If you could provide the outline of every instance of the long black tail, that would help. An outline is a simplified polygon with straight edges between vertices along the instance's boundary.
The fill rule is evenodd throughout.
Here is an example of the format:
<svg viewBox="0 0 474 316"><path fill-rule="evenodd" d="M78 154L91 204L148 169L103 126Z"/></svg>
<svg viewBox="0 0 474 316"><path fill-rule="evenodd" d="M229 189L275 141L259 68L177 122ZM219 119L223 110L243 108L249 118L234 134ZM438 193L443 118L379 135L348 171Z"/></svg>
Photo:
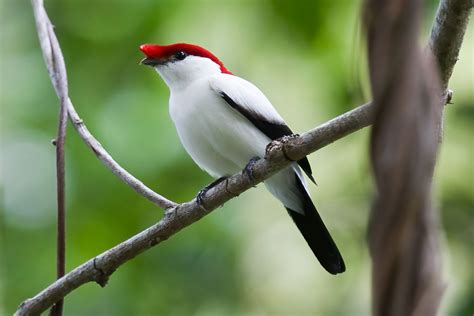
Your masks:
<svg viewBox="0 0 474 316"><path fill-rule="evenodd" d="M296 180L296 184L298 188L298 192L302 199L304 215L286 207L289 214L300 231L315 255L323 267L331 274L337 274L345 271L345 265L342 257L336 245L324 224L303 184L297 175L295 174Z"/></svg>

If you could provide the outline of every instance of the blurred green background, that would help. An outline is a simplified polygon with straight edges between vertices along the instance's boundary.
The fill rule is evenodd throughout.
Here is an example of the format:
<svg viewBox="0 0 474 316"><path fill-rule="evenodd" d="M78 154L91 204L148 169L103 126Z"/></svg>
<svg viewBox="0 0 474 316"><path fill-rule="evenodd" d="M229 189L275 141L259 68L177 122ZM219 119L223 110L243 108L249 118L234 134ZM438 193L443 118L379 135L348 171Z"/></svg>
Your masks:
<svg viewBox="0 0 474 316"><path fill-rule="evenodd" d="M53 22L66 59L72 100L88 127L118 162L148 185L172 200L182 202L190 199L212 179L195 165L182 148L168 114L168 89L155 72L137 64L142 57L137 47L143 43L192 42L208 48L223 60L229 69L259 86L296 132L303 132L370 99L368 93L362 40L359 29L360 1L170 1L45 0L47 8ZM311 186L313 198L342 252L347 264L347 273L333 277L322 269L281 205L261 186L244 194L162 244L121 267L111 278L105 290L91 282L67 296L64 315L368 315L370 311L370 262L366 244L366 225L373 192L368 157L368 133L366 129L333 144L309 157L319 186ZM11 314L21 301L35 294L55 279L55 153L50 142L56 135L58 103L43 63L29 0L2 0L1 5L1 195L0 212L0 315ZM474 91L474 34L470 27L449 87L454 90L454 104L446 108L444 136L435 177L435 200L443 221L442 248L447 287L441 315L470 315L474 312L473 235L474 184L473 179ZM105 169L70 127L67 142L67 266L69 270L158 221L163 213L130 189ZM423 42L427 38L437 3L431 0L426 7Z"/></svg>

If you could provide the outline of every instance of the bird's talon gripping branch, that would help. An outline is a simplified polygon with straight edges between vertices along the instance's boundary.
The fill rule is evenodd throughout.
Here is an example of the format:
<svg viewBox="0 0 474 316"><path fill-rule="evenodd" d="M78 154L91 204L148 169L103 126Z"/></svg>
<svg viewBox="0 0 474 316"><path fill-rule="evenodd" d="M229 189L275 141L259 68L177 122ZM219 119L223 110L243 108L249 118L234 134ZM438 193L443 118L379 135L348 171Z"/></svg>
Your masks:
<svg viewBox="0 0 474 316"><path fill-rule="evenodd" d="M282 152L284 157L289 161L295 161L297 160L293 159L290 157L289 156L286 151L285 146L282 146Z"/></svg>
<svg viewBox="0 0 474 316"><path fill-rule="evenodd" d="M287 135L281 138L284 141L282 142L287 142L289 140L300 137L300 135L296 133L289 135Z"/></svg>
<svg viewBox="0 0 474 316"><path fill-rule="evenodd" d="M253 172L253 167L255 164L260 158L261 157L255 157L251 158L247 165L245 167L243 171L248 177L251 181L254 181L255 179Z"/></svg>
<svg viewBox="0 0 474 316"><path fill-rule="evenodd" d="M281 150L282 150L283 144L280 140L281 139L275 139L266 145L265 151L265 155L264 159L266 159L271 160L273 155L277 152Z"/></svg>
<svg viewBox="0 0 474 316"><path fill-rule="evenodd" d="M291 140L299 137L301 135L297 134L291 134L293 135L288 135L281 138L280 137L280 141L282 144L282 152L285 158L289 161L296 161L296 160L292 158L287 154L285 146L286 143Z"/></svg>
<svg viewBox="0 0 474 316"><path fill-rule="evenodd" d="M280 147L282 152L286 160L291 161L296 161L296 160L292 158L286 153L285 146L286 143L291 140L299 137L301 135L297 134L293 134L285 136L274 140L267 145L265 151L265 159L266 159L270 158L272 151L277 151Z"/></svg>
<svg viewBox="0 0 474 316"><path fill-rule="evenodd" d="M202 188L198 193L196 197L196 202L199 207L204 211L206 211L206 209L204 205L203 199L205 195L208 190L207 188Z"/></svg>
<svg viewBox="0 0 474 316"><path fill-rule="evenodd" d="M203 200L206 194L209 190L217 185L221 182L227 179L227 177L221 177L209 184L205 187L199 191L196 197L196 202L199 207L205 211L207 211L207 210L204 205L204 201Z"/></svg>

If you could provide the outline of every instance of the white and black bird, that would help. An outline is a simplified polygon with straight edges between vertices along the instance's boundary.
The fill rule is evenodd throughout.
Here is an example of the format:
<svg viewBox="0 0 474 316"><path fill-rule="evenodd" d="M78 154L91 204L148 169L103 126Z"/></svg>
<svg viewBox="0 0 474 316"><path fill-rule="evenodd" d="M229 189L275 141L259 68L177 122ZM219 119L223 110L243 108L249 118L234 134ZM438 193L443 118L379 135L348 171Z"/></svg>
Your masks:
<svg viewBox="0 0 474 316"><path fill-rule="evenodd" d="M169 110L181 141L186 150L198 166L217 179L198 195L198 202L209 188L227 177L239 172L246 167L251 160L257 157L264 157L266 147L271 141L293 133L263 93L251 83L232 74L215 55L200 46L181 43L169 45L159 45L147 44L141 45L140 50L147 56L140 63L153 67L161 76L170 89ZM271 194L281 201L322 266L331 274L341 273L345 271L345 264L339 251L310 198L301 168L312 181L314 181L309 161L305 157L263 182Z"/></svg>

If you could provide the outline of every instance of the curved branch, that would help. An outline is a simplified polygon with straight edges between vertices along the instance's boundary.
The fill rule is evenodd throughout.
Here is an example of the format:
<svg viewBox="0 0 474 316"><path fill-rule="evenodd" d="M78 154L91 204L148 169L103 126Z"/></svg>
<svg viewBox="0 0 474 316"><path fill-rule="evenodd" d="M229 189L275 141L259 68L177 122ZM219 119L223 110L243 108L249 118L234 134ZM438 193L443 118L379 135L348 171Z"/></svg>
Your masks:
<svg viewBox="0 0 474 316"><path fill-rule="evenodd" d="M103 147L100 143L89 131L83 121L79 116L74 107L69 97L67 100L68 114L71 122L80 136L86 144L94 153L103 164L115 175L138 193L161 208L166 209L176 206L177 204L152 190L131 174L116 162L113 158Z"/></svg>
<svg viewBox="0 0 474 316"><path fill-rule="evenodd" d="M45 61L52 83L57 94L61 101L66 103L68 114L71 122L80 136L86 144L109 170L138 193L158 206L165 209L178 205L177 204L165 198L148 187L118 164L89 131L75 109L68 95L67 76L63 55L52 25L43 5L43 0L32 0L32 5L36 22L37 30L41 47Z"/></svg>
<svg viewBox="0 0 474 316"><path fill-rule="evenodd" d="M118 165L87 130L69 101L68 109L70 118L80 135L104 163L120 178L141 194L158 205L162 204L169 208L162 219L154 225L81 265L50 285L45 289L32 298L27 300L20 305L15 315L35 315L44 311L50 306L83 284L94 281L105 287L108 278L118 267L148 249L160 243L185 227L195 222L234 197L256 185L290 164L292 160L297 160L335 141L371 124L373 112L373 106L369 103L365 104L297 137L289 137L272 142L268 147L265 159L260 159L254 164L253 179L249 179L246 174L239 173L222 182L208 191L203 200L206 210L197 206L195 199L188 202L177 205L165 199L148 188ZM47 19L38 24L41 46L48 62L47 55L51 53L49 47L42 44L50 39L42 39L41 27L50 22L44 11L42 20ZM44 10L41 0L32 0L35 10ZM455 34L448 34L455 37L464 33L465 27L454 29ZM443 72L448 71L449 67L441 68L445 86L449 77ZM450 5L457 1L447 0L442 0L447 6L446 10L450 11ZM435 42L447 39L442 36L430 39ZM124 180L124 174L127 179L133 178L132 182ZM470 15L462 12L466 19ZM458 16L448 15L453 19ZM445 24L440 24L441 29ZM435 49L434 53L439 54Z"/></svg>

